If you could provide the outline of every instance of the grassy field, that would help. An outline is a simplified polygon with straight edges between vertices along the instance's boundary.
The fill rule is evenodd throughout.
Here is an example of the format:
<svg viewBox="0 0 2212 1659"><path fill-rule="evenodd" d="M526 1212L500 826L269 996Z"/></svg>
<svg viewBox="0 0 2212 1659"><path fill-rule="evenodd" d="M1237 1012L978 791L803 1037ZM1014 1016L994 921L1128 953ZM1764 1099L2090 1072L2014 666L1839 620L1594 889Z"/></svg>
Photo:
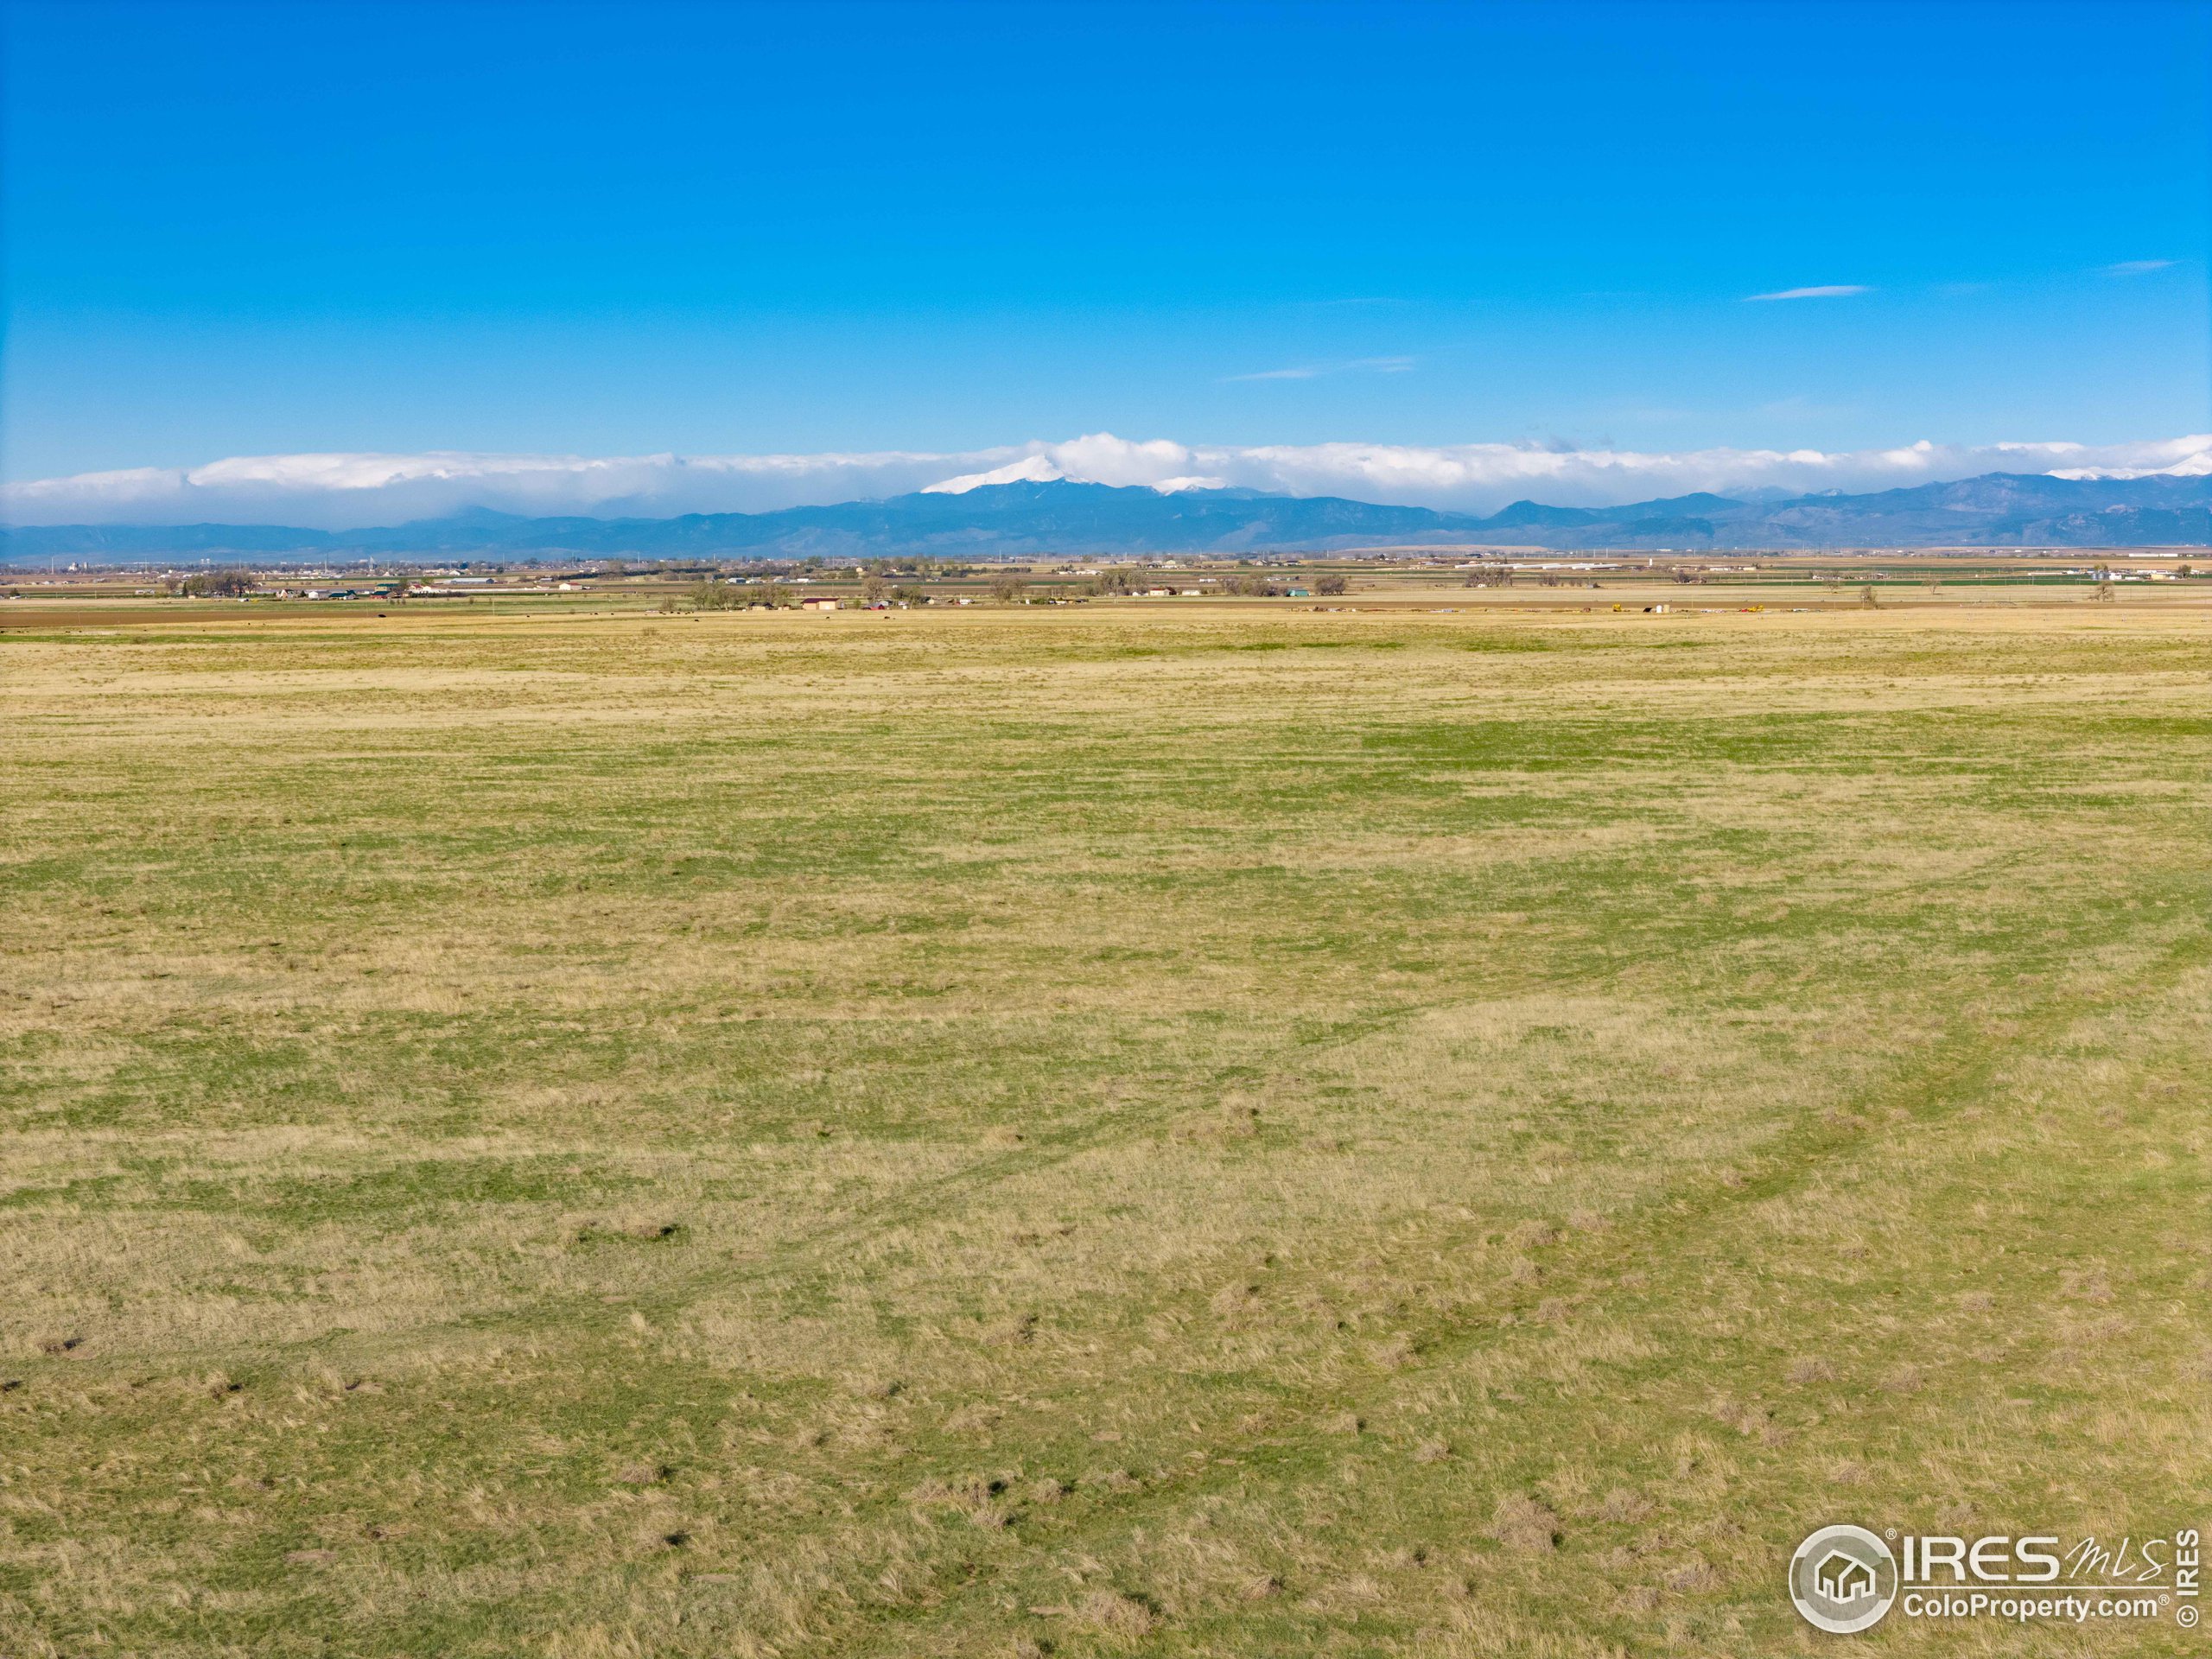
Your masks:
<svg viewBox="0 0 2212 1659"><path fill-rule="evenodd" d="M195 618L0 638L0 1654L480 1655L1764 1655L1831 1650L1783 1594L1783 1564L1812 1525L2146 1535L2212 1519L2212 1185L2207 1185L2212 640L2201 605L2075 602L1804 615L1332 614L1206 610L678 618ZM1868 1652L2200 1652L2173 1629L1916 1628L1896 1618L1855 1642Z"/></svg>

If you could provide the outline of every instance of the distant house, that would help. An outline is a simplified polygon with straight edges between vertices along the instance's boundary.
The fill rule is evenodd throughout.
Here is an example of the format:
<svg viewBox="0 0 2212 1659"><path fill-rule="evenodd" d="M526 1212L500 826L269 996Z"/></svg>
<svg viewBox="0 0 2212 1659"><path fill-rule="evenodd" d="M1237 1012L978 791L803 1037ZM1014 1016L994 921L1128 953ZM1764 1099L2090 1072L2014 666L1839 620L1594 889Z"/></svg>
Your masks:
<svg viewBox="0 0 2212 1659"><path fill-rule="evenodd" d="M835 596L807 596L800 601L800 608L810 611L833 611L839 608L840 602Z"/></svg>

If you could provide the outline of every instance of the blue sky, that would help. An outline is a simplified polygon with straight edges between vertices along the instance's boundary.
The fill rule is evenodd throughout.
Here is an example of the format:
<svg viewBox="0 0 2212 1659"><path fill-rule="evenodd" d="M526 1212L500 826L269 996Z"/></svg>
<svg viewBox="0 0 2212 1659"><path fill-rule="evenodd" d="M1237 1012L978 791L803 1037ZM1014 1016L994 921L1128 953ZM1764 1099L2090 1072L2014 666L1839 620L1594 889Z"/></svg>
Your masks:
<svg viewBox="0 0 2212 1659"><path fill-rule="evenodd" d="M296 451L608 454L977 449L1100 431L1225 445L1545 443L1666 451L2063 439L2104 445L2212 429L2206 279L2212 206L2212 7L2176 0L2076 5L891 6L15 4L6 10L4 477L13 480ZM1747 296L1825 286L1866 291L1774 301Z"/></svg>

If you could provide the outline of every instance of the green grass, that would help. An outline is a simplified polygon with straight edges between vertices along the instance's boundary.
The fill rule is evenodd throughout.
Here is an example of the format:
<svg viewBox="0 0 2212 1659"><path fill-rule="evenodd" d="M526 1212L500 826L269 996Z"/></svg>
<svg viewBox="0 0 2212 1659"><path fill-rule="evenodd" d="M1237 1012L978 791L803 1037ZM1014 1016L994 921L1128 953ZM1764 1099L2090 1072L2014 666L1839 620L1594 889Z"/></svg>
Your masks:
<svg viewBox="0 0 2212 1659"><path fill-rule="evenodd" d="M0 740L0 1654L1750 1654L1819 1650L1780 1588L1789 1549L1815 1523L2147 1535L2207 1520L2212 1217L2206 1212L2208 648L2190 611L1634 619L1082 614L538 621L446 616L0 641L11 718ZM2187 1652L2174 1630L1913 1629L1895 1617L1859 1643L1872 1651Z"/></svg>

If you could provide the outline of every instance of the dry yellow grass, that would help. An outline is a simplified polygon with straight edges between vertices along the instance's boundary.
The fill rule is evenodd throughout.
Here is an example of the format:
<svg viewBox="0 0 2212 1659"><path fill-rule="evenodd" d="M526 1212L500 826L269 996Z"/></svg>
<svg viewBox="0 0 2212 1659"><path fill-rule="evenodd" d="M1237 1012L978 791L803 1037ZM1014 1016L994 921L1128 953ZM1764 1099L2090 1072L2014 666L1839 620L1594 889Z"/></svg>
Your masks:
<svg viewBox="0 0 2212 1659"><path fill-rule="evenodd" d="M2155 1531L2202 1519L2208 1410L2206 632L2196 606L2139 604L1696 616L1256 613L242 620L5 639L0 1225L12 1272L0 1350L0 1653L302 1654L1770 1653L1814 1648L1780 1590L1788 1551L1815 1522ZM2008 1652L2145 1651L2140 1630L2019 1632ZM1891 1626L1861 1642L1977 1649L1981 1636Z"/></svg>

